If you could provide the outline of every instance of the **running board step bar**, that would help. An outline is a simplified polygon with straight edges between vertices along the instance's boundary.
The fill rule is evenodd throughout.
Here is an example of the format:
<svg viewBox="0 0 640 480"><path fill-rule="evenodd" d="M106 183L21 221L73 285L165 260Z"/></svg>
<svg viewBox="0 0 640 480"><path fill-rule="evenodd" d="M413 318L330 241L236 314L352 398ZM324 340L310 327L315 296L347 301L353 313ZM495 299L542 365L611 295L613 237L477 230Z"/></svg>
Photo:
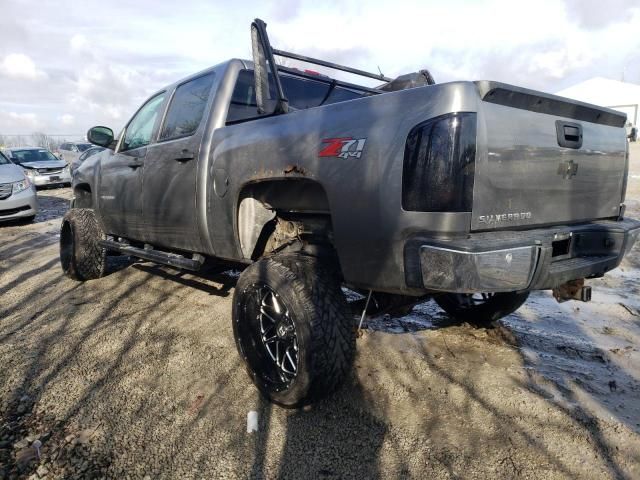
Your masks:
<svg viewBox="0 0 640 480"><path fill-rule="evenodd" d="M145 245L145 248L138 248L124 243L111 240L101 240L100 245L106 249L119 252L123 254L145 259L153 262L183 269L195 271L199 270L204 262L204 257L199 254L194 254L192 259L183 256L178 254L159 251L154 249L149 245Z"/></svg>

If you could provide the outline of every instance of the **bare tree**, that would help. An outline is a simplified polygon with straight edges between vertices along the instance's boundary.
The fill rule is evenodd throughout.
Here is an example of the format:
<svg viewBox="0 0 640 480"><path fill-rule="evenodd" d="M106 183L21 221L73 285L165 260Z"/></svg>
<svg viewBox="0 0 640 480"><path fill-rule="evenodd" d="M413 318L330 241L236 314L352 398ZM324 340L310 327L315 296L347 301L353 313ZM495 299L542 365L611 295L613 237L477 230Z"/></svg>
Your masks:
<svg viewBox="0 0 640 480"><path fill-rule="evenodd" d="M49 149L50 143L51 140L49 136L44 133L40 132L35 132L31 134L31 139L33 143L34 146L45 148Z"/></svg>

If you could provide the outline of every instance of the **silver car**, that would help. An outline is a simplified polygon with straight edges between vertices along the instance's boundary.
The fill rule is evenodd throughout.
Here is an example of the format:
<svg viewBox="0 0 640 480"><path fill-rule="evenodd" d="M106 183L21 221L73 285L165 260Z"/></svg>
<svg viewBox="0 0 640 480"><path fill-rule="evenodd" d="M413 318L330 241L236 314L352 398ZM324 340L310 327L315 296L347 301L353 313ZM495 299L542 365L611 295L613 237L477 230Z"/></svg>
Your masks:
<svg viewBox="0 0 640 480"><path fill-rule="evenodd" d="M26 176L23 169L9 161L7 157L0 153L0 222L17 219L33 220L36 215L38 207L35 187Z"/></svg>
<svg viewBox="0 0 640 480"><path fill-rule="evenodd" d="M57 152L59 157L63 160L72 165L77 162L80 156L90 148L95 147L91 143L71 142L66 142L61 144Z"/></svg>
<svg viewBox="0 0 640 480"><path fill-rule="evenodd" d="M70 168L66 161L58 159L55 155L45 148L31 147L20 147L4 150L11 161L24 169L26 175L36 187L55 185L71 185L71 177Z"/></svg>

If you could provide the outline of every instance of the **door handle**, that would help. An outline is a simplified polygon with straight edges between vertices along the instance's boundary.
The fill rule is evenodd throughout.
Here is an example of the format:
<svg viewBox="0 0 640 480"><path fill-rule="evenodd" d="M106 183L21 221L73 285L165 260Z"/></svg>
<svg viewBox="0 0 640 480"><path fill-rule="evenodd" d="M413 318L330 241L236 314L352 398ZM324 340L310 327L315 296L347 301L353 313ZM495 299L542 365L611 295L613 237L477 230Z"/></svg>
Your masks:
<svg viewBox="0 0 640 480"><path fill-rule="evenodd" d="M174 159L179 162L184 162L192 160L196 157L195 156L193 152L187 149L183 149L182 151L181 149L180 156Z"/></svg>
<svg viewBox="0 0 640 480"><path fill-rule="evenodd" d="M128 166L131 168L135 170L143 165L143 163L138 161L138 162L133 161L128 164Z"/></svg>

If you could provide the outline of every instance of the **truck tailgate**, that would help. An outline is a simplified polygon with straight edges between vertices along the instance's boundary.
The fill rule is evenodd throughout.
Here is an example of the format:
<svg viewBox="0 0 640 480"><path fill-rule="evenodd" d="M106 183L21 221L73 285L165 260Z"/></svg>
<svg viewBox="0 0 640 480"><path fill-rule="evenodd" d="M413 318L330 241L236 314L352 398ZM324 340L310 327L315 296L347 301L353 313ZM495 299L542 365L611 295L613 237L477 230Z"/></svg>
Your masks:
<svg viewBox="0 0 640 480"><path fill-rule="evenodd" d="M471 230L489 230L534 225L559 224L618 216L626 179L627 147L624 125L626 119L625 115L615 111L559 97L494 82L477 82L481 98L478 119L478 132Z"/></svg>

